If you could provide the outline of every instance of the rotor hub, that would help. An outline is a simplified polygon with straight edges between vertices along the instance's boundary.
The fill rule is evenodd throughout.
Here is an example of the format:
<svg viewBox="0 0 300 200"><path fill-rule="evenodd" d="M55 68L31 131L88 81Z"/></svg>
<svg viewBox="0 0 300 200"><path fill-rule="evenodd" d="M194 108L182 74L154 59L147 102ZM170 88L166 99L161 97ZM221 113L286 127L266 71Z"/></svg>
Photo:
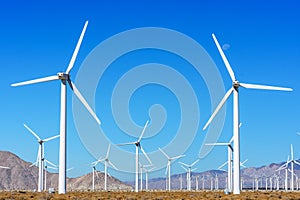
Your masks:
<svg viewBox="0 0 300 200"><path fill-rule="evenodd" d="M235 80L234 82L233 80L233 86L234 88L238 88L240 85L239 81Z"/></svg>
<svg viewBox="0 0 300 200"><path fill-rule="evenodd" d="M61 72L57 74L59 79L62 80L69 80L70 77L69 74L63 73L65 72Z"/></svg>

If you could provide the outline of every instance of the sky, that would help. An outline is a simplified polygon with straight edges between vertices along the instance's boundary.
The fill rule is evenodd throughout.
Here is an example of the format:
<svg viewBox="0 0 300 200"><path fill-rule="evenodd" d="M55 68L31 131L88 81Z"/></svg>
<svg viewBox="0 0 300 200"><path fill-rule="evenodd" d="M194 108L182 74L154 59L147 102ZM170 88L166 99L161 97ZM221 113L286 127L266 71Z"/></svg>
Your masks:
<svg viewBox="0 0 300 200"><path fill-rule="evenodd" d="M199 172L217 168L228 159L225 147L208 148L203 146L204 142L212 141L227 142L232 138L232 98L230 98L209 130L203 131L202 128L225 93L231 86L231 80L211 35L215 33L232 67L236 77L241 82L291 87L293 92L247 90L240 87L240 120L242 124L240 130L241 160L247 159L246 167L257 167L275 162L283 162L290 153L290 144L293 144L296 158L300 157L300 136L296 134L300 129L299 125L300 113L299 67L300 59L300 17L298 1L275 1L271 3L258 1L139 1L114 1L8 1L0 3L1 30L0 35L0 64L1 68L0 93L1 103L0 150L12 152L28 162L35 162L38 146L36 139L23 127L24 122L42 138L46 138L59 134L60 83L57 81L12 88L10 84L26 80L52 75L66 70L85 21L89 22L76 62L70 74L72 79L102 121L102 126L97 125L84 109L68 87L67 112L67 168L74 168L68 172L68 176L75 177L91 172L90 163L105 155L108 144L112 144L110 158L119 170L109 169L110 174L126 181L134 180L134 146L119 147L114 144L136 141L146 121L150 120L141 144L153 162L155 169L150 177L165 177L164 168L167 161L157 149L162 148L171 156L186 155L172 164L172 173L184 173L178 161L190 164L196 160L201 159L195 166ZM45 143L45 158L58 165L59 139ZM141 162L147 164L147 160L141 154ZM103 165L98 164L97 169L103 171Z"/></svg>

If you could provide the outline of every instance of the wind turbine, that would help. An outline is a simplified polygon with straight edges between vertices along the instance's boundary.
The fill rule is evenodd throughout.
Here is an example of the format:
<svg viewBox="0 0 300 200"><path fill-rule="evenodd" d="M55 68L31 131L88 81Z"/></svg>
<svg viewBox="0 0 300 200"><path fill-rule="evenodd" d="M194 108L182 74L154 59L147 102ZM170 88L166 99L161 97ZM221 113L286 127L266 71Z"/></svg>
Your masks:
<svg viewBox="0 0 300 200"><path fill-rule="evenodd" d="M145 156L151 165L152 163L150 159L145 152L140 143L145 131L147 126L148 126L149 120L148 120L145 125L140 136L137 141L126 143L116 145L118 146L131 145L135 145L136 147L135 166L136 170L135 175L135 192L138 192L139 190L138 186L139 166L139 150L140 148L142 152Z"/></svg>
<svg viewBox="0 0 300 200"><path fill-rule="evenodd" d="M241 83L237 80L231 67L223 51L214 34L212 34L213 39L223 60L232 81L232 87L228 90L208 121L204 126L203 130L205 130L225 103L231 94L233 93L233 131L234 143L233 147L234 151L233 166L234 178L233 184L234 182L233 193L236 194L240 194L241 183L240 180L240 146L239 123L239 105L238 90L240 86L249 89L275 90L286 91L292 91L292 89L290 88L278 87L262 85L253 84Z"/></svg>
<svg viewBox="0 0 300 200"><path fill-rule="evenodd" d="M30 128L25 124L23 124L26 129L36 138L38 143L39 143L38 156L37 155L38 160L37 160L39 168L38 186L38 192L42 192L43 190L43 185L44 177L43 179L44 162L44 142L46 142L54 139L59 137L59 135L53 136L49 138L43 139L43 140Z"/></svg>
<svg viewBox="0 0 300 200"><path fill-rule="evenodd" d="M109 159L109 155L111 144L109 144L108 147L107 152L105 158L99 160L95 162L94 163L96 164L100 162L104 163L105 168L104 171L105 175L105 179L104 190L107 191L107 168L109 165L113 167L115 170L119 170L118 169Z"/></svg>
<svg viewBox="0 0 300 200"><path fill-rule="evenodd" d="M148 169L144 167L145 168L143 168L145 172L146 185L145 188L146 186L146 191L148 191L148 173L154 170L156 168L154 167L153 167L149 169Z"/></svg>
<svg viewBox="0 0 300 200"><path fill-rule="evenodd" d="M173 157L169 157L160 147L159 149L162 153L168 160L166 170L166 175L168 172L168 189L170 192L171 188L171 163L172 161L180 158L185 156L186 155L181 155Z"/></svg>
<svg viewBox="0 0 300 200"><path fill-rule="evenodd" d="M208 143L204 145L211 146L227 146L228 157L228 161L224 163L224 164L219 167L219 169L223 167L227 162L228 167L227 174L227 181L228 185L227 183L228 188L227 188L229 192L232 192L232 156L233 148L231 144L233 140L233 136L230 141L227 143Z"/></svg>
<svg viewBox="0 0 300 200"><path fill-rule="evenodd" d="M146 167L151 167L152 165L153 164L144 165L140 163L139 162L140 166L140 191L144 190L143 189L143 171L147 172L145 171ZM147 180L148 182L147 178L148 180L147 175L147 173L146 176L146 187L147 185ZM147 187L146 188L147 191Z"/></svg>
<svg viewBox="0 0 300 200"><path fill-rule="evenodd" d="M291 160L288 159L286 163L282 165L279 169L275 170L278 171L284 169L286 169L286 173L288 169L289 171L291 172L291 189L293 192L294 188L294 164L296 164L300 166L300 163L294 159L293 145L291 143L290 149L291 147ZM291 170L289 170L288 167L289 164L291 164ZM287 173L286 175L286 184L287 182Z"/></svg>
<svg viewBox="0 0 300 200"><path fill-rule="evenodd" d="M66 131L66 114L67 86L67 82L74 93L79 99L90 113L97 122L98 124L102 124L98 118L91 107L89 106L87 102L77 88L72 82L70 78L70 72L73 67L80 47L89 21L86 21L75 49L73 53L72 57L66 71L64 72L60 72L55 75L28 81L13 84L10 86L19 86L38 83L59 80L61 81L61 85L60 114L60 142L59 165L59 181L58 194L66 194Z"/></svg>
<svg viewBox="0 0 300 200"><path fill-rule="evenodd" d="M188 168L186 169L182 166L186 171L187 169L188 174L187 173L188 177L188 179L187 177L188 181L187 188L190 192L191 188L191 172L196 169L191 169L198 161L199 163L199 159L197 159L197 160L193 162L193 163L189 165L185 163L181 162L178 162L181 164L187 167Z"/></svg>

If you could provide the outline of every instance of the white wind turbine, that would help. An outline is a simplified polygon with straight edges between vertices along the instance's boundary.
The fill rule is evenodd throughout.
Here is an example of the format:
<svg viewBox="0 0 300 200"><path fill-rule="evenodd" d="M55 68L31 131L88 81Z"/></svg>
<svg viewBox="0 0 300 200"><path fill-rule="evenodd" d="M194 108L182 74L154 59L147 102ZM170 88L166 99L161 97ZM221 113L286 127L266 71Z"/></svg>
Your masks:
<svg viewBox="0 0 300 200"><path fill-rule="evenodd" d="M279 170L285 169L288 170L288 165L291 164L291 170L289 170L291 173L291 189L293 192L294 188L294 164L296 164L300 166L300 163L294 159L293 145L291 143L290 149L291 147L291 160L288 159L286 163L282 165L278 170L277 168L277 172ZM287 181L287 174L286 176L286 183Z"/></svg>
<svg viewBox="0 0 300 200"><path fill-rule="evenodd" d="M181 164L187 167L187 169L182 166L181 167L187 171L187 190L189 190L190 192L191 188L191 172L195 170L196 169L192 169L193 166L198 162L199 162L199 159L196 160L196 161L189 165L185 163L181 162L178 162Z"/></svg>
<svg viewBox="0 0 300 200"><path fill-rule="evenodd" d="M140 143L146 129L146 128L148 125L149 120L148 120L145 125L140 136L137 141L126 143L116 145L119 146L130 145L134 145L136 146L135 165L136 170L135 175L135 192L138 192L139 190L138 186L139 170L139 150L140 148L142 152L145 156L151 165L152 163L150 159L145 152Z"/></svg>
<svg viewBox="0 0 300 200"><path fill-rule="evenodd" d="M140 191L144 190L143 189L143 171L147 172L145 171L146 167L151 167L152 165L153 164L144 165L140 163L139 162L140 168ZM146 183L147 181L147 173L146 175ZM146 185L147 187L147 182Z"/></svg>
<svg viewBox="0 0 300 200"><path fill-rule="evenodd" d="M234 143L233 147L234 151L233 166L233 193L236 194L240 194L241 183L240 180L240 146L239 123L239 105L238 90L240 86L249 89L275 90L286 91L292 91L292 89L290 88L278 87L262 85L252 84L241 83L237 80L231 67L225 55L216 38L214 34L212 34L213 39L223 60L232 81L232 87L228 90L208 121L204 126L203 130L205 130L225 103L231 94L233 93L233 131Z"/></svg>
<svg viewBox="0 0 300 200"><path fill-rule="evenodd" d="M105 158L101 159L97 160L99 161L94 162L95 165L100 162L102 162L103 163L105 168L104 169L105 177L104 190L107 191L107 168L109 165L113 167L115 170L119 170L118 169L109 159L109 155L111 144L109 144L108 147Z"/></svg>
<svg viewBox="0 0 300 200"><path fill-rule="evenodd" d="M143 170L144 168L145 173L146 187L145 185L146 189L145 187L146 191L148 191L148 176L149 172L153 171L155 168L156 167L153 167L149 169L148 169L144 167Z"/></svg>
<svg viewBox="0 0 300 200"><path fill-rule="evenodd" d="M231 144L233 140L233 136L230 141L227 143L208 143L204 145L211 146L227 146L228 156L228 160L224 164L219 167L219 169L223 167L223 166L227 164L228 168L227 173L227 187L229 188L227 188L229 192L232 192L232 157L233 149Z"/></svg>
<svg viewBox="0 0 300 200"><path fill-rule="evenodd" d="M171 188L171 163L172 161L180 158L185 156L186 155L181 155L173 157L169 157L160 147L159 149L162 153L168 160L166 170L166 175L168 172L168 189L170 192Z"/></svg>
<svg viewBox="0 0 300 200"><path fill-rule="evenodd" d="M94 117L98 124L102 124L98 118L91 107L88 104L82 95L77 88L72 82L70 78L70 72L73 67L80 47L88 24L87 20L83 29L69 64L65 72L60 72L55 75L37 79L18 83L13 84L10 86L18 86L32 84L57 80L61 80L61 84L60 115L60 142L59 165L59 181L58 194L66 194L66 131L66 106L67 94L66 96L67 82L74 93L79 99L90 113Z"/></svg>
<svg viewBox="0 0 300 200"><path fill-rule="evenodd" d="M38 160L37 160L39 168L38 186L38 192L42 192L43 190L43 185L44 177L43 179L44 162L44 142L46 142L54 139L59 137L59 135L53 136L42 140L34 131L25 124L23 124L26 129L36 138L38 143L39 143L38 156L37 155Z"/></svg>

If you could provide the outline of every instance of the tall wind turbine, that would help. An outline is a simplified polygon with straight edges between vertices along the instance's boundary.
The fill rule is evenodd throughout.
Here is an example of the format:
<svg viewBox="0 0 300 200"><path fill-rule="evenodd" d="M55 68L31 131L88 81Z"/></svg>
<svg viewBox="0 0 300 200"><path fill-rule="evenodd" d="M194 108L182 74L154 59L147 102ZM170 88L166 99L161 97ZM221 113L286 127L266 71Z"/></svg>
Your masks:
<svg viewBox="0 0 300 200"><path fill-rule="evenodd" d="M107 191L107 168L109 165L113 167L115 170L119 170L118 169L109 159L109 155L111 144L109 144L108 147L107 152L105 158L99 160L93 163L98 164L96 163L100 162L104 163L105 168L104 173L105 171L105 179L104 190Z"/></svg>
<svg viewBox="0 0 300 200"><path fill-rule="evenodd" d="M240 86L249 89L275 90L286 91L292 91L292 89L290 88L278 87L262 85L253 84L241 83L237 80L231 67L225 55L216 38L214 34L212 34L213 39L223 60L232 81L232 86L227 92L208 121L204 126L203 130L205 130L225 103L231 94L233 93L233 131L234 143L233 147L234 151L233 165L234 179L233 184L234 182L233 193L236 194L240 194L241 183L240 180L240 146L239 123L239 105L238 90Z"/></svg>
<svg viewBox="0 0 300 200"><path fill-rule="evenodd" d="M231 144L233 140L233 136L230 141L227 143L209 143L204 145L213 146L227 146L228 157L228 161L223 164L218 168L222 168L227 162L228 167L227 176L227 187L229 188L227 188L229 192L232 192L232 155L233 149Z"/></svg>
<svg viewBox="0 0 300 200"><path fill-rule="evenodd" d="M68 83L71 89L83 104L93 117L94 117L98 124L102 124L98 118L91 107L89 106L87 102L74 84L70 78L70 72L73 67L80 47L89 21L86 21L83 29L69 64L65 72L60 72L55 75L28 81L13 84L10 86L18 86L38 83L59 80L61 81L61 85L60 114L60 142L59 165L59 181L58 194L66 194L66 131L66 103L67 97L66 93L67 83Z"/></svg>
<svg viewBox="0 0 300 200"><path fill-rule="evenodd" d="M145 179L146 185L145 188L147 192L148 190L148 173L155 169L155 167L153 167L149 169L148 169L144 167L143 170L144 168L145 174Z"/></svg>
<svg viewBox="0 0 300 200"><path fill-rule="evenodd" d="M137 141L126 143L116 145L118 146L131 145L135 145L136 147L135 166L136 170L135 175L135 192L138 192L139 190L138 186L139 170L139 150L140 148L142 152L145 156L151 165L152 163L150 159L145 152L140 143L146 129L146 128L148 125L149 120L148 120L145 125L140 136Z"/></svg>
<svg viewBox="0 0 300 200"><path fill-rule="evenodd" d="M182 168L184 168L187 172L188 173L187 176L188 181L187 184L187 190L189 190L190 192L191 188L191 172L196 169L192 169L193 166L198 162L199 162L199 159L196 160L196 161L189 165L185 163L181 162L178 162L181 164L187 167L187 168L186 170L183 166Z"/></svg>
<svg viewBox="0 0 300 200"><path fill-rule="evenodd" d="M181 155L173 157L169 157L160 147L159 149L162 153L168 160L166 170L166 175L168 172L168 189L170 192L171 188L171 163L172 161L180 158L185 156L186 155Z"/></svg>
<svg viewBox="0 0 300 200"><path fill-rule="evenodd" d="M25 124L23 124L26 129L36 138L38 143L39 143L38 156L37 155L38 159L39 172L38 183L38 192L42 192L43 190L43 185L44 177L43 179L44 162L44 142L46 142L54 139L59 137L59 135L53 136L49 138L45 139L42 140L34 131Z"/></svg>

